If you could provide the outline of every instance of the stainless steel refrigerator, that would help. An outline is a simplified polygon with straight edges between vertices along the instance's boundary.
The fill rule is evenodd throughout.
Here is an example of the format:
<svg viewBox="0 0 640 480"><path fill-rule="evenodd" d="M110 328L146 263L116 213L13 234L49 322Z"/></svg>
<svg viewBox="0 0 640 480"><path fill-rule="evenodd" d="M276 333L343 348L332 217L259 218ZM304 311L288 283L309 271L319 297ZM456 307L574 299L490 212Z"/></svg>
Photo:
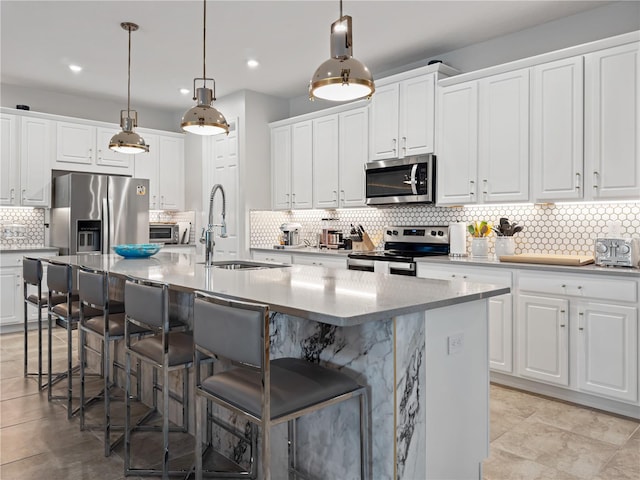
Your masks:
<svg viewBox="0 0 640 480"><path fill-rule="evenodd" d="M76 173L69 173L53 179L53 202L50 221L50 246L59 247L61 255L73 255L77 253L112 253L111 246L120 244L149 243L149 180L125 177Z"/></svg>

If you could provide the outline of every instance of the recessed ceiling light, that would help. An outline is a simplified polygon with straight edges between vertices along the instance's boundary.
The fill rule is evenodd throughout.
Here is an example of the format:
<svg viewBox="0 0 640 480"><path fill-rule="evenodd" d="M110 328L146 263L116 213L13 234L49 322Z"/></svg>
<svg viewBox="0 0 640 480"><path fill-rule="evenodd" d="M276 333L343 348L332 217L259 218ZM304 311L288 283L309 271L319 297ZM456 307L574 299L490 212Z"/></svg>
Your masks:
<svg viewBox="0 0 640 480"><path fill-rule="evenodd" d="M250 68L256 68L259 66L259 62L255 59L251 59L247 60L247 66Z"/></svg>
<svg viewBox="0 0 640 480"><path fill-rule="evenodd" d="M181 88L180 91L181 94L185 95L190 93L190 90L186 88Z"/></svg>
<svg viewBox="0 0 640 480"><path fill-rule="evenodd" d="M78 73L82 71L82 67L78 65L70 64L69 67L70 70L75 73Z"/></svg>

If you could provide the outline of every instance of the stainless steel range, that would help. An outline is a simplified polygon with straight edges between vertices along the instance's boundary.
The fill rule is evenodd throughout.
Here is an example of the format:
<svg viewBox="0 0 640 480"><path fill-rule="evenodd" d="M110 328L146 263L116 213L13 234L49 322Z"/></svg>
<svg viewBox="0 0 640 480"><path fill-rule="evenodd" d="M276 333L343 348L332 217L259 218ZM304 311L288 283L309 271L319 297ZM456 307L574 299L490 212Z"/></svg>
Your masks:
<svg viewBox="0 0 640 480"><path fill-rule="evenodd" d="M416 276L416 267L415 258L428 256L449 255L450 245L447 226L387 226L384 230L384 251L355 252L348 255L348 268L352 270L371 271L410 276Z"/></svg>

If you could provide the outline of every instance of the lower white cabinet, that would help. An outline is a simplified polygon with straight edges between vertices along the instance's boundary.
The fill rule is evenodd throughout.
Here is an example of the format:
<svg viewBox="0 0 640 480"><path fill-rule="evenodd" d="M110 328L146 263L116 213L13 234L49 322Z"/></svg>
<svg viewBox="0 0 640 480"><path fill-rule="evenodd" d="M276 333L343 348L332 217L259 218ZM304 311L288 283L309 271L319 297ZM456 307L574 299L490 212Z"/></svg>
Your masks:
<svg viewBox="0 0 640 480"><path fill-rule="evenodd" d="M518 374L524 377L566 387L575 390L629 403L638 404L638 280L592 275L562 275L550 272L520 272L519 279L517 322Z"/></svg>
<svg viewBox="0 0 640 480"><path fill-rule="evenodd" d="M268 252L256 251L252 251L252 256L253 260L260 261L264 261L275 262L279 263L292 264L292 255L287 253L277 252Z"/></svg>
<svg viewBox="0 0 640 480"><path fill-rule="evenodd" d="M506 373L513 373L513 315L512 311L513 295L511 293L489 298L489 353L490 369ZM417 264L417 276L423 278L432 278L457 281L465 281L495 284L512 288L512 272L506 269L489 268L470 266L444 266L440 264L430 264L426 262Z"/></svg>
<svg viewBox="0 0 640 480"><path fill-rule="evenodd" d="M22 267L22 260L24 256L35 257L50 257L58 255L54 252L48 251L30 251L27 253L22 252L10 253L5 252L0 254L0 328L6 327L12 325L22 324L24 320L24 301ZM42 293L47 293L46 266L46 261L43 265ZM28 314L29 321L35 321L37 318L37 311L34 307L29 307ZM36 287L29 287L29 293L37 293Z"/></svg>
<svg viewBox="0 0 640 480"><path fill-rule="evenodd" d="M297 254L293 256L293 264L319 266L342 269L347 269L347 259L333 256L329 254L309 255L311 254Z"/></svg>

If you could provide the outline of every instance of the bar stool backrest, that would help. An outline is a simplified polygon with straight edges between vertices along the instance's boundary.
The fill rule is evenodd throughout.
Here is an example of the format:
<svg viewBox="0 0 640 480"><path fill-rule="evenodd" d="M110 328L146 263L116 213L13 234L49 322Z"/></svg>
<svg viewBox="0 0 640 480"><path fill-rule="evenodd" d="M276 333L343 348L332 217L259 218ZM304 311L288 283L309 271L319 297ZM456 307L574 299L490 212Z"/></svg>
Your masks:
<svg viewBox="0 0 640 480"><path fill-rule="evenodd" d="M47 273L47 284L50 291L66 294L71 292L73 288L72 267L69 265L50 262Z"/></svg>
<svg viewBox="0 0 640 480"><path fill-rule="evenodd" d="M126 315L136 321L164 330L168 330L168 286L162 283L145 281L143 282L136 279L128 279L125 284L124 299Z"/></svg>
<svg viewBox="0 0 640 480"><path fill-rule="evenodd" d="M31 285L36 285L40 284L43 276L43 269L41 260L33 258L27 257L23 257L23 281Z"/></svg>
<svg viewBox="0 0 640 480"><path fill-rule="evenodd" d="M108 296L108 290L107 275L102 272L93 271L81 268L78 273L78 280L79 292L81 300L85 302L104 309Z"/></svg>
<svg viewBox="0 0 640 480"><path fill-rule="evenodd" d="M197 294L194 304L194 340L197 346L201 347L210 352L247 365L262 368L266 348L268 353L268 344L265 346L265 325L268 330L268 306L230 300L219 297Z"/></svg>

